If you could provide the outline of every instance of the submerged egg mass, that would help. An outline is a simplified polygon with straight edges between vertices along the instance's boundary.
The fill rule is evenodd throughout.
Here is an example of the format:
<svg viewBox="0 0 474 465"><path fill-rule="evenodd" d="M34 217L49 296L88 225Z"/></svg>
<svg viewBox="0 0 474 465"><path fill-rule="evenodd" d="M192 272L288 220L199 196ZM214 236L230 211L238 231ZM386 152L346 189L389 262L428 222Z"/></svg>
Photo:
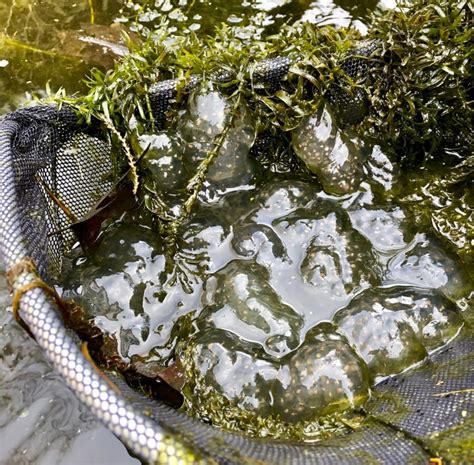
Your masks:
<svg viewBox="0 0 474 465"><path fill-rule="evenodd" d="M322 206L311 216L316 219L314 227L315 233L308 246L300 266L300 271L305 282L309 283L317 289L326 291L333 296L346 296L353 295L362 289L378 283L379 279L377 271L378 265L367 240L351 227L343 211L339 215L334 211L328 211L328 206ZM309 225L309 219L298 218L297 223L302 221Z"/></svg>
<svg viewBox="0 0 474 465"><path fill-rule="evenodd" d="M300 332L303 326L303 316L298 314L289 306L282 303L277 294L268 283L268 273L266 269L252 261L234 261L207 280L204 299L208 304L196 321L200 331L204 331L211 326L236 334L243 340L259 344L265 352L275 357L281 357L295 349L300 344Z"/></svg>
<svg viewBox="0 0 474 465"><path fill-rule="evenodd" d="M417 234L405 250L403 250L391 259L388 266L387 278L387 282L394 283L401 283L434 289L438 289L446 296L454 300L459 299L466 291L467 278L463 272L456 263L451 255L441 247L437 241L429 237L425 234Z"/></svg>
<svg viewBox="0 0 474 465"><path fill-rule="evenodd" d="M462 325L462 318L453 303L435 291L425 289L401 287L368 290L352 301L349 306L337 313L334 320L340 333L347 337L351 344L367 364L372 376L395 374L423 359L429 351L441 346L454 336Z"/></svg>
<svg viewBox="0 0 474 465"><path fill-rule="evenodd" d="M288 383L277 397L278 413L283 420L292 423L300 421L311 421L322 415L342 411L360 406L369 397L370 389L367 368L356 353L345 340L330 329L317 326L306 334L305 342L289 357L285 361L284 369L288 370L288 378L281 376Z"/></svg>
<svg viewBox="0 0 474 465"><path fill-rule="evenodd" d="M315 424L322 415L337 413L363 405L375 379L403 371L454 337L463 323L454 300L465 288L465 276L448 254L428 235L415 232L402 208L369 201L356 203L329 197L315 183L275 174L257 188L228 191L216 202L199 201L183 227L172 262L151 222L144 224L131 212L104 230L102 245L89 257L80 260L64 285L64 296L81 301L100 329L116 338L122 358L140 364L149 374L177 359L186 374L185 405L190 413L225 428L286 438L289 424L302 438L307 424Z"/></svg>
<svg viewBox="0 0 474 465"><path fill-rule="evenodd" d="M409 236L406 226L406 217L403 211L399 208L387 208L383 209L367 208L362 208L348 212L353 226L353 227L368 239L376 251L381 253L386 254L403 249L407 244L407 240Z"/></svg>
<svg viewBox="0 0 474 465"><path fill-rule="evenodd" d="M195 92L190 99L189 106L185 115L179 125L178 130L185 140L184 155L184 164L191 173L196 172L197 167L208 155L213 148L215 142L230 121L232 108L232 102L228 100L218 92L208 88L203 88ZM248 155L255 138L255 127L250 113L245 104L241 103L235 111L232 124L216 158L210 167L206 177L207 182L211 185L211 189L224 190L251 183L257 172L255 161Z"/></svg>
<svg viewBox="0 0 474 465"><path fill-rule="evenodd" d="M353 228L347 214L337 202L318 197L319 191L310 184L292 180L281 182L275 180L269 182L255 197L252 203L253 208L234 225L232 244L235 252L242 258L253 259L268 270L268 281L283 301L305 318L305 331L321 321L330 320L337 310L350 302L351 298L363 289L381 283L381 270L366 238Z"/></svg>
<svg viewBox="0 0 474 465"><path fill-rule="evenodd" d="M363 165L365 158L361 142L357 138L349 136L337 128L329 111L325 108L321 108L316 115L305 118L292 135L293 147L297 155L313 173L317 175L326 192L333 194L347 194L357 190L364 177Z"/></svg>
<svg viewBox="0 0 474 465"><path fill-rule="evenodd" d="M198 333L182 354L187 363L187 372L190 380L188 388L192 391L191 409L195 414L216 420L218 413L208 409L209 396L220 406L227 409L227 421L244 422L250 411L262 418L271 417L275 420L290 423L305 422L317 419L322 414L327 414L362 405L369 395L370 389L366 367L348 343L330 329L316 327L308 333L304 342L297 350L277 360L265 357L258 347L242 340L229 331L213 329Z"/></svg>

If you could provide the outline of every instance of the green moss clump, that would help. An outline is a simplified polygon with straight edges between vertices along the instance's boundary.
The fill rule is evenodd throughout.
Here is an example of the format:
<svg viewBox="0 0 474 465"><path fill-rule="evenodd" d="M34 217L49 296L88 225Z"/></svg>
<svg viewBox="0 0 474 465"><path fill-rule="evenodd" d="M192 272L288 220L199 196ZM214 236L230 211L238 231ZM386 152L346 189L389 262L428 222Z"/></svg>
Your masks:
<svg viewBox="0 0 474 465"><path fill-rule="evenodd" d="M473 52L472 5L465 1L449 0L434 2L427 0L417 0L410 6L401 6L389 13L375 17L369 35L383 44L378 66L382 72L375 74L369 90L372 111L362 127L366 130L379 133L385 142L392 144L403 154L422 149L426 153L432 153L445 145L447 140L460 150L471 151L474 140L472 134L472 93L473 79L471 61Z"/></svg>
<svg viewBox="0 0 474 465"><path fill-rule="evenodd" d="M430 436L426 441L429 446L436 452L438 457L444 457L449 458L449 463L454 465L470 463L474 463L474 435L466 433L474 431L474 417L471 416L463 423L440 433L436 433Z"/></svg>

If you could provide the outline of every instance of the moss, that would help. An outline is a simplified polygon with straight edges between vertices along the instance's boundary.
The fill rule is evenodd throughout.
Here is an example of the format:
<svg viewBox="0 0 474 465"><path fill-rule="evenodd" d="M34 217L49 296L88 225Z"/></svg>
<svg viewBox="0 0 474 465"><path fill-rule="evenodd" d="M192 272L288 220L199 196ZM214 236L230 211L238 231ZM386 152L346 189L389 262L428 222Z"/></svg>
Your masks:
<svg viewBox="0 0 474 465"><path fill-rule="evenodd" d="M200 404L199 413L195 408L196 398L192 403L187 399L191 398L191 393L186 391L193 391L189 384L185 391L185 402L183 409L189 414L205 421L209 421L214 425L229 431L242 432L255 437L279 439L288 439L298 441L317 441L345 434L352 430L358 429L364 421L364 417L356 413L351 412L328 415L311 421L303 421L295 423L287 423L276 417L272 416L264 417L256 416L253 412L233 406L228 400L215 392L207 392ZM187 373L188 378L191 373Z"/></svg>
<svg viewBox="0 0 474 465"><path fill-rule="evenodd" d="M374 80L369 94L373 110L364 127L373 128L385 135L384 140L392 142L402 150L409 151L413 148L423 147L426 152L431 153L442 145L448 135L454 136L456 132L472 137L466 130L473 110L469 95L472 88L472 71L470 67L470 58L472 54L472 7L465 1L443 1L434 3L427 0L416 0L411 8L397 8L390 14L377 17L373 24L370 34L381 41L383 48L380 58L384 72Z"/></svg>

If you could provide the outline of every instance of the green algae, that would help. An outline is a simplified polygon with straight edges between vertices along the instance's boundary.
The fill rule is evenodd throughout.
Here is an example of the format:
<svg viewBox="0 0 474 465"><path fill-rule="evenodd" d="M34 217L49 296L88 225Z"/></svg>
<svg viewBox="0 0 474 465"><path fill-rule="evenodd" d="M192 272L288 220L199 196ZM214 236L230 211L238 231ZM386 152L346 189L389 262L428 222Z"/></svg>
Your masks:
<svg viewBox="0 0 474 465"><path fill-rule="evenodd" d="M416 176L403 178L393 191L393 195L398 198L400 203L412 211L416 222L425 227L432 226L437 235L458 255L460 259L466 263L468 272L472 275L474 260L472 252L472 246L474 239L474 228L473 215L474 203L472 185L474 159L472 155L463 161L453 163L452 157L446 156L441 159L434 165L423 164L416 169Z"/></svg>
<svg viewBox="0 0 474 465"><path fill-rule="evenodd" d="M215 425L230 431L243 432L255 437L265 438L286 439L312 442L346 434L351 431L358 429L364 422L364 417L352 412L343 413L321 416L314 420L287 423L282 421L279 417L270 415L265 417L256 416L251 412L240 409L218 394L209 391L206 396L199 413L195 412L195 403L185 402L184 408L186 412L208 421ZM194 392L189 388L189 392L185 391L185 399L194 396ZM188 371L187 376L195 374Z"/></svg>
<svg viewBox="0 0 474 465"><path fill-rule="evenodd" d="M474 417L469 417L463 423L438 433L433 434L423 440L435 451L438 457L445 457L449 459L449 463L455 465L459 465L473 462L474 458L474 435L465 432L474 430Z"/></svg>

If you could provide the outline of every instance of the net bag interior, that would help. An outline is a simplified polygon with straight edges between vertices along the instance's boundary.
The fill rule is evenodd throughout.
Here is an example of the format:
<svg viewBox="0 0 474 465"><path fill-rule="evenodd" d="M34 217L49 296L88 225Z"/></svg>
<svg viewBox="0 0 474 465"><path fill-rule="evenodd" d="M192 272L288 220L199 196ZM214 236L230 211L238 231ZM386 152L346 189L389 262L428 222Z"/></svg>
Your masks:
<svg viewBox="0 0 474 465"><path fill-rule="evenodd" d="M61 268L62 257L75 241L68 217L52 198L59 199L78 219L87 214L97 199L97 193L105 193L112 186L104 175L111 169L111 150L110 135L99 123L79 124L75 112L67 107L37 106L16 111L2 118L0 124L0 250L6 269L10 270L12 291L19 299L19 315L45 353L51 363L78 397L126 446L132 454L149 463L172 464L208 463L229 464L308 464L427 463L439 454L454 462L465 455L464 444L473 439L474 336L465 331L415 369L388 379L374 387L372 397L365 408L366 418L361 427L346 434L312 444L256 439L223 431L189 417L155 400L148 399L134 391L117 377L112 387L96 370L82 353L79 338L64 326L56 299L44 285L51 282L52 274ZM162 119L176 94L176 83L168 81L154 85L150 98L157 120ZM261 75L275 83L290 67L287 59L280 59L261 65Z"/></svg>

